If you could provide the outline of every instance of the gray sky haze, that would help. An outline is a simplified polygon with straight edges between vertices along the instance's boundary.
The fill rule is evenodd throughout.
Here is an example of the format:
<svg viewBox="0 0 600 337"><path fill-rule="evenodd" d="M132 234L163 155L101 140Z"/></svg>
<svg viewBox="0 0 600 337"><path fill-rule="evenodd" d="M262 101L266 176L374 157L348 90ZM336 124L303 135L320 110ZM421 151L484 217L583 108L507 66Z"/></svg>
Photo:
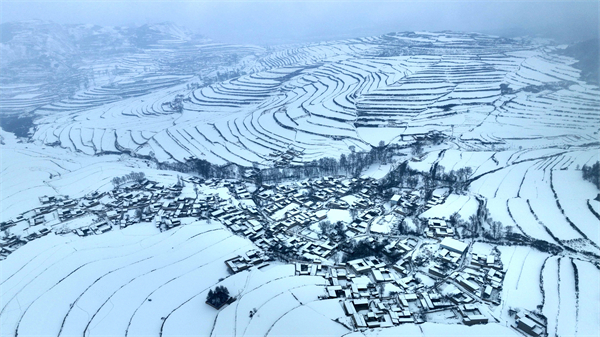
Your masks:
<svg viewBox="0 0 600 337"><path fill-rule="evenodd" d="M102 25L138 25L168 21L174 22L215 40L223 42L265 44L315 41L375 35L396 31L426 30L431 31L447 30L480 32L505 36L532 35L555 38L560 41L575 41L598 37L599 31L599 1L359 1L134 1L10 1L2 0L0 21L5 22L38 19L62 23L88 23Z"/></svg>

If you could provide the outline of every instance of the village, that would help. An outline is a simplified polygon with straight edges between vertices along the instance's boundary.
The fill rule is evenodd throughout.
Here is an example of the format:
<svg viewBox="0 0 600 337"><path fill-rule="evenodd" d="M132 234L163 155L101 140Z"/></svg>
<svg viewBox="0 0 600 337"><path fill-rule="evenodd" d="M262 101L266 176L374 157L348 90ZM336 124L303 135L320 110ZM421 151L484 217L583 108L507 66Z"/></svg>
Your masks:
<svg viewBox="0 0 600 337"><path fill-rule="evenodd" d="M86 236L99 235L143 222L151 223L162 232L187 224L191 218L220 222L233 233L250 239L257 248L224 261L232 274L252 268L262 268L276 261L295 264L296 275L323 276L329 285L324 288L322 299L338 299L347 316L347 324L356 329L388 327L405 323L446 322L469 325L485 324L494 319L488 308L500 305L504 272L498 249L482 249L468 239L460 239L456 229L444 219L419 219L418 215L447 198L448 190L436 190L427 197L418 190L394 191L392 197L384 197L378 181L372 178L326 177L291 183L255 185L250 179L240 180L202 179L194 176L179 179L175 185L167 186L141 177L103 193L95 192L77 200L65 196L45 196L38 198L42 206L24 213L12 220L0 224L4 234L0 242L2 260L28 242L49 234ZM545 337L545 320L534 313L514 314L513 328L527 335ZM408 217L419 223L410 230L398 230Z"/></svg>

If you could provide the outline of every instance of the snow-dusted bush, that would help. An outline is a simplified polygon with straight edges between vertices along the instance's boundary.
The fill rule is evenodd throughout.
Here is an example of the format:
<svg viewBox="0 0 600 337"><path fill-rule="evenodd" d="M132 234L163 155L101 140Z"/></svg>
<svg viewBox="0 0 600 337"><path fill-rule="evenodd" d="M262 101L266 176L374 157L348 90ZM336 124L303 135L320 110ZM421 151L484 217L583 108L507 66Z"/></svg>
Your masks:
<svg viewBox="0 0 600 337"><path fill-rule="evenodd" d="M217 286L214 290L210 289L207 295L206 303L216 308L220 308L230 300L229 292L227 288L223 286Z"/></svg>
<svg viewBox="0 0 600 337"><path fill-rule="evenodd" d="M597 162L591 166L584 165L582 168L582 173L583 179L593 183L599 190L600 188L600 162Z"/></svg>

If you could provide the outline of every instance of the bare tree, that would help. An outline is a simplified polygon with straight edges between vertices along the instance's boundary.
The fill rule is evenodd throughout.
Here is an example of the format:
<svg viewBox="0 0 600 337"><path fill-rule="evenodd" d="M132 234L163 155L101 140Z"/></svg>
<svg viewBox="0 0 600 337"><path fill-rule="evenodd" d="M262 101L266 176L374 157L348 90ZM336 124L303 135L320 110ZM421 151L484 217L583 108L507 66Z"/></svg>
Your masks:
<svg viewBox="0 0 600 337"><path fill-rule="evenodd" d="M353 207L349 209L350 217L351 215L352 220L355 220L358 214L358 209L354 207Z"/></svg>
<svg viewBox="0 0 600 337"><path fill-rule="evenodd" d="M143 212L142 208L137 208L135 211L135 216L138 221L141 221L142 219Z"/></svg>
<svg viewBox="0 0 600 337"><path fill-rule="evenodd" d="M332 231L333 227L330 221L324 220L319 223L319 227L323 235L329 235Z"/></svg>
<svg viewBox="0 0 600 337"><path fill-rule="evenodd" d="M470 232L471 236L473 236L475 235L479 224L479 219L476 217L478 216L474 214L469 217L469 221L465 224L467 225L466 227L469 232Z"/></svg>
<svg viewBox="0 0 600 337"><path fill-rule="evenodd" d="M415 156L421 156L423 153L423 148L421 144L416 142L412 148L411 153Z"/></svg>
<svg viewBox="0 0 600 337"><path fill-rule="evenodd" d="M490 233L492 237L492 238L496 239L496 240L500 238L503 232L503 226L501 222L499 221L495 221L489 220L488 223L490 227Z"/></svg>

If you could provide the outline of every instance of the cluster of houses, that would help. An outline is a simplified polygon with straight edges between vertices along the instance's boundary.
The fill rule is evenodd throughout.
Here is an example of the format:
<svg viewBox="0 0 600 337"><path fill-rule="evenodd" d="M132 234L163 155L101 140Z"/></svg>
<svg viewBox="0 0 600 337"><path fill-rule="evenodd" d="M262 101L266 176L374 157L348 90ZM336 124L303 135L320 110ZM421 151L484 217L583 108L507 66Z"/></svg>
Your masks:
<svg viewBox="0 0 600 337"><path fill-rule="evenodd" d="M301 157L303 154L303 149L302 151L291 148L288 148L285 152L281 151L275 151L269 154L273 161L276 167L287 167L291 164L302 165Z"/></svg>
<svg viewBox="0 0 600 337"><path fill-rule="evenodd" d="M272 186L267 184L262 185L257 192L257 196L262 206L267 214L271 215L293 202L308 209L316 210L322 208L327 201L327 207L337 209L346 209L350 207L366 208L373 205L372 197L373 189L378 184L376 180L367 178L365 179L360 178L346 179L331 177L323 177L322 179L314 180L308 180L297 184ZM357 199L352 206L339 198L350 193L352 191L357 190L360 185L360 191L356 191L355 195Z"/></svg>
<svg viewBox="0 0 600 337"><path fill-rule="evenodd" d="M424 313L455 309L459 307L447 299L434 289L426 287L416 279L410 276L402 278L378 258L372 256L329 266L324 265L319 261L295 264L296 275L303 275L324 276L330 284L325 287L325 293L320 299L339 299L344 311L355 328L360 329L383 327L389 327L405 323L419 323L424 322ZM385 284L392 284L398 291L385 291Z"/></svg>
<svg viewBox="0 0 600 337"><path fill-rule="evenodd" d="M230 272L234 274L251 268L251 267L255 266L259 269L265 267L269 264L270 258L264 254L264 252L257 250L251 250L242 255L239 255L233 258L226 260L225 262Z"/></svg>
<svg viewBox="0 0 600 337"><path fill-rule="evenodd" d="M199 217L219 204L221 200L215 195L198 195L194 197L180 197L183 187L180 183L167 187L144 179L143 182L106 192L100 202L103 207L104 216L100 213L100 218L105 220L104 225L110 227L114 226L122 229L139 222L154 222L160 230L167 230L182 224L180 218L189 217ZM187 182L195 182L194 177Z"/></svg>
<svg viewBox="0 0 600 337"><path fill-rule="evenodd" d="M261 217L256 207L243 205L241 203L239 208L230 204L225 204L209 213L210 218L220 221L234 233L248 238L258 244L257 241L263 237L265 233L265 227Z"/></svg>
<svg viewBox="0 0 600 337"><path fill-rule="evenodd" d="M306 185L287 185L276 186L264 185L255 192L259 207L251 206L241 203L237 206L229 205L217 209L210 213L210 217L221 222L233 232L246 237L253 241L258 247L270 252L288 252L293 251L295 255L304 256L309 259L316 258L327 259L337 246L330 242L324 242L317 239L299 236L292 230L296 228L305 227L318 222L326 218L327 210L322 210L323 204L317 201L312 201L304 194L300 193L300 189L306 189ZM248 193L244 186L232 185L228 189L238 196Z"/></svg>
<svg viewBox="0 0 600 337"><path fill-rule="evenodd" d="M32 231L26 236L21 236L14 233L10 233L9 228L16 225L14 221L8 221L0 223L0 230L4 232L3 238L0 238L0 260L3 260L17 249L28 242L49 234L51 232L47 228L43 227L38 230Z"/></svg>
<svg viewBox="0 0 600 337"><path fill-rule="evenodd" d="M442 312L460 317L463 323L468 325L488 323L488 317L481 313L478 304L471 298L465 301L456 296L452 297L442 295L435 286L427 286L421 282L420 278L413 273L407 272L407 267L391 268L379 258L372 256L330 266L322 266L320 262L306 263L296 263L296 275L323 275L329 282L321 299L330 299L339 298L345 312L356 329L363 329L381 327L388 327L405 323L420 323L426 320L426 315ZM400 243L410 252L415 246L409 242ZM387 284L391 286L398 291L385 291ZM410 258L410 253L404 256Z"/></svg>
<svg viewBox="0 0 600 337"><path fill-rule="evenodd" d="M500 297L504 276L505 274L502 269L502 265L499 260L493 255L472 254L470 265L458 272L453 273L450 277L453 279L472 296L474 296L484 301L492 303L496 305L500 305Z"/></svg>
<svg viewBox="0 0 600 337"><path fill-rule="evenodd" d="M353 220L353 222L349 224L348 229L357 234L362 234L366 233L368 227L370 222L377 216L381 215L382 211L380 208L369 208L360 213L357 218Z"/></svg>
<svg viewBox="0 0 600 337"><path fill-rule="evenodd" d="M244 184L237 184L229 182L225 182L225 185L229 188L230 192L234 195L239 199L251 199L252 197L251 195Z"/></svg>
<svg viewBox="0 0 600 337"><path fill-rule="evenodd" d="M1 250L0 258L5 258L17 248L30 241L52 232L59 234L74 233L80 236L105 233L115 228L124 228L139 222L154 222L159 229L167 230L181 224L180 218L189 217L200 217L218 208L223 204L223 200L215 194L209 195L199 195L195 198L188 197L184 198L180 196L183 187L179 184L166 186L145 179L107 192L93 192L79 199L71 199L66 196L43 196L39 198L41 206L28 211L21 214L14 219L2 223L1 227L4 232L12 227L18 228L22 235L15 234L7 235L0 243ZM191 177L188 182L197 184L202 183L202 179ZM77 222L83 216L92 216L95 220ZM215 182L207 181L210 185Z"/></svg>
<svg viewBox="0 0 600 337"><path fill-rule="evenodd" d="M543 337L547 336L546 321L545 317L541 317L533 313L526 311L522 312L515 313L515 321L512 327L517 330L527 335L535 337Z"/></svg>
<svg viewBox="0 0 600 337"><path fill-rule="evenodd" d="M85 214L87 207L81 204L75 199L70 199L66 196L57 195L49 197L45 196L39 198L41 206L20 214L14 219L0 223L0 231L4 232L3 239L0 239L0 259L4 259L17 249L28 242L49 234L52 231L46 226L52 226ZM10 233L11 230L16 230L16 233Z"/></svg>
<svg viewBox="0 0 600 337"><path fill-rule="evenodd" d="M437 257L431 260L439 262L420 267L416 266L413 259L421 239L406 237L396 240L386 246L384 250L401 254L399 260L391 266L380 258L373 256L353 260L331 266L325 266L316 261L311 263L296 263L296 275L325 275L329 282L325 289L324 299L339 298L344 310L355 328L360 329L391 326L406 323L418 323L427 320L427 315L443 312L458 319L465 325L486 324L489 319L482 310L482 305L489 304L498 305L504 276L503 267L497 250L489 254L469 253L468 244L446 235L442 235L424 239L424 243L438 242ZM451 293L442 295L442 289L449 286L454 289ZM388 285L397 291L384 291ZM423 281L425 275L431 278L432 282ZM525 323L531 326L531 322L525 319Z"/></svg>
<svg viewBox="0 0 600 337"><path fill-rule="evenodd" d="M322 298L326 299L339 298L345 312L356 329L361 329L392 326L405 323L416 323L424 321L424 314L445 310L458 310L458 304L441 295L434 287L426 286L416 274L416 270L411 264L412 254L418 243L418 239L407 237L396 240L385 247L386 250L400 252L402 256L397 263L391 266L380 258L373 256L357 259L327 267L314 262L305 264L296 263L296 275L325 275L330 284L325 287L326 294ZM397 291L384 291L388 285Z"/></svg>
<svg viewBox="0 0 600 337"><path fill-rule="evenodd" d="M425 231L425 235L430 238L436 238L453 237L455 233L454 229L448 225L446 221L441 219L429 219L428 222L427 227Z"/></svg>
<svg viewBox="0 0 600 337"><path fill-rule="evenodd" d="M430 209L432 207L438 205L443 204L446 199L447 195L446 194L446 189L437 189L432 192L432 196L431 197L426 203L424 207L425 211Z"/></svg>
<svg viewBox="0 0 600 337"><path fill-rule="evenodd" d="M464 256L467 249L467 244L451 238L447 237L441 241L438 259L446 266L445 268L437 264L430 265L428 269L429 274L437 278L445 278L451 281L458 286L462 293L457 296L467 303L472 299L477 299L497 305L500 303L500 297L504 275L502 262L497 255L489 254L472 253L468 266L459 266L459 260ZM450 266L450 272L447 272L447 266Z"/></svg>
<svg viewBox="0 0 600 337"><path fill-rule="evenodd" d="M212 214L212 217L222 222L234 232L242 234L256 243L260 248L269 249L280 252L293 250L298 255L303 256L309 259L318 258L327 259L332 253L338 244L325 237L309 237L298 233L328 218L326 213L331 209L343 209L373 206L370 195L377 182L372 179L344 179L332 177L324 177L320 179L304 181L297 184L279 185L275 186L264 184L255 191L253 200L257 202L256 212L250 212L239 209L223 209ZM360 189L355 196L356 201L352 205L339 198L357 189L359 185ZM230 187L230 191L239 197L244 195L245 188L238 185ZM367 211L357 218L356 224L373 217L374 213Z"/></svg>
<svg viewBox="0 0 600 337"><path fill-rule="evenodd" d="M402 215L410 215L416 210L419 205L419 201L421 197L419 191L411 191L405 190L399 194L395 194L390 200L395 212Z"/></svg>
<svg viewBox="0 0 600 337"><path fill-rule="evenodd" d="M432 192L431 197L425 202L419 191L409 190L404 190L397 194L393 195L390 201L391 205L396 213L403 215L409 215L413 214L418 210L427 211L432 207L438 205L443 204L448 196L448 189L437 189Z"/></svg>
<svg viewBox="0 0 600 337"><path fill-rule="evenodd" d="M352 219L344 229L349 237L364 236L371 242L383 239L369 236L368 230L371 222L386 212L377 181L370 178L346 178L326 177L288 184L274 185L263 184L254 190L245 182L215 179L204 180L192 177L171 186L166 186L147 180L130 184L104 193L92 193L78 200L60 196L39 198L42 206L19 216L16 220L0 224L1 231L21 223L27 225L29 231L27 236L6 235L0 242L0 258L4 258L25 242L50 233L61 224L85 215L94 215L97 219L92 225L68 229L80 236L105 233L116 228L124 228L138 222L153 222L162 231L182 225L182 218L192 217L219 221L235 234L245 236L259 248L224 261L231 273L267 266L273 257L283 256L287 260L295 260L296 275L319 275L329 280L323 298L339 298L348 319L358 329L390 326L425 321L428 314L446 311L455 315L466 325L487 323L488 319L480 310L482 304L499 304L504 274L498 251L488 254L470 253L468 244L454 238L456 233L443 219L429 219L423 237L397 236L387 241L383 252L400 257L392 264L386 263L383 257L371 256L333 264L342 239L333 234L307 235L326 220L331 209L352 210ZM421 194L416 191L404 191L392 197L392 211L404 215L410 214L422 208ZM514 320L517 328L533 336L542 336L545 328L539 319L522 314ZM439 245L439 250L423 265L415 264L415 255L423 243ZM225 187L237 201L225 199L217 193L210 194L198 193L199 185L212 189ZM446 198L443 193L434 193L424 209L440 203ZM183 182L194 184L195 195L182 194ZM441 286L455 289L450 295L442 293Z"/></svg>
<svg viewBox="0 0 600 337"><path fill-rule="evenodd" d="M413 323L420 320L416 313L420 311L415 301L423 296L429 298L427 293L418 296L414 293L404 293L400 294L388 292L387 294L381 291L384 283L394 283L399 286L401 281L391 270L386 268L386 264L374 257L368 257L351 261L344 264L339 264L329 268L326 276L330 283L326 288L326 294L322 298L340 298L344 311L356 328L388 327L404 323ZM324 268L318 268L306 266L306 272L311 271L310 275L318 275ZM297 274L302 275L302 270L297 266ZM366 282L364 276L368 276L370 281Z"/></svg>
<svg viewBox="0 0 600 337"><path fill-rule="evenodd" d="M51 220L65 221L83 215L85 212L85 205L80 205L77 199L70 199L66 196L56 195L58 196L43 196L39 198L39 200L42 206L31 210L22 214L17 217L15 222L25 221L30 226L37 226L52 222L56 223L58 221L53 221ZM53 212L57 212L58 217L51 216Z"/></svg>
<svg viewBox="0 0 600 337"><path fill-rule="evenodd" d="M497 305L500 303L500 297L504 275L503 268L499 255L475 253L470 253L470 261L465 255L468 245L458 240L446 236L440 243L440 248L438 259L445 267L437 263L429 266L428 270L429 274L437 278L445 279L459 287L460 292L456 294L456 302L459 303L467 304L476 299ZM463 256L465 260L464 264L459 263ZM464 312L469 312L466 308ZM450 272L446 271L450 268Z"/></svg>

